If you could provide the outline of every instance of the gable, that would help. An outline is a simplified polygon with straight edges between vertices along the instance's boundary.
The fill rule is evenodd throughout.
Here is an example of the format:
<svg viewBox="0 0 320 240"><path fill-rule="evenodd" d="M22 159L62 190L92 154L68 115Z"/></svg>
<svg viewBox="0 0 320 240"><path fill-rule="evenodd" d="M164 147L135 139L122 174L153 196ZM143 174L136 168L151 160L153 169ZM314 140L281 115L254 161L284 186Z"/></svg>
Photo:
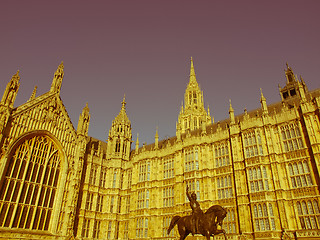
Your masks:
<svg viewBox="0 0 320 240"><path fill-rule="evenodd" d="M76 131L70 119L63 103L58 94L48 92L14 109L13 109L8 130L8 136L7 145L9 145L16 139L29 132L43 130L47 131L55 137L61 144L65 153L68 158L68 160L73 158L77 137Z"/></svg>

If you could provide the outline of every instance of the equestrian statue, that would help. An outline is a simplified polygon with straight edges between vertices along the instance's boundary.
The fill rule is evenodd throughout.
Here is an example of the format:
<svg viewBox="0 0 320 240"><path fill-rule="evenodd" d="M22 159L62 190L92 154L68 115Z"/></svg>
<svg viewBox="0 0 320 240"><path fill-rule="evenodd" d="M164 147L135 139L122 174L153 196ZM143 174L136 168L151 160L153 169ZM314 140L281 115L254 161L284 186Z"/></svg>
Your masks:
<svg viewBox="0 0 320 240"><path fill-rule="evenodd" d="M190 206L192 210L192 215L182 217L178 216L174 216L171 221L170 225L167 231L168 235L176 224L178 227L178 231L180 235L180 240L184 240L191 232L192 235L197 234L201 234L206 237L207 240L210 240L210 237L219 234L224 234L225 239L227 239L225 230L222 229L222 225L223 220L226 216L227 212L222 206L218 205L213 205L204 213L201 208L197 200L197 196L195 192L189 193L189 189L187 184L186 193L188 198L190 202ZM218 224L221 228L221 229L217 229Z"/></svg>

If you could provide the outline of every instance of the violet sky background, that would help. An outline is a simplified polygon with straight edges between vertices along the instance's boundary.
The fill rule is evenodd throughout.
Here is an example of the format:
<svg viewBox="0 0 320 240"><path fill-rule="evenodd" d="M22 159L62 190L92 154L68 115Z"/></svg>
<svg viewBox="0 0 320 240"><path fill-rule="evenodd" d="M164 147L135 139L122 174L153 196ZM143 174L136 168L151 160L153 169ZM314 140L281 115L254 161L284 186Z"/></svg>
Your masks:
<svg viewBox="0 0 320 240"><path fill-rule="evenodd" d="M190 57L193 57L197 79L204 93L205 106L210 105L210 111L216 122L228 118L229 98L237 115L243 113L244 107L249 111L260 107L260 87L269 104L280 101L278 85L285 86L284 68L287 61L296 75L302 75L310 90L319 88L320 50L320 1L245 1L166 1L35 1L0 1L0 95L4 92L5 86L19 68L21 83L15 107L28 100L36 84L38 86L37 97L50 89L53 75L61 61L64 61L65 73L61 91L61 97L75 128L83 107L88 102L91 115L89 135L102 140L106 140L112 121L119 112L123 95L126 94L127 112L132 124L134 142L138 132L140 144L154 142L155 131L158 125L160 139L175 135L175 124L189 79Z"/></svg>

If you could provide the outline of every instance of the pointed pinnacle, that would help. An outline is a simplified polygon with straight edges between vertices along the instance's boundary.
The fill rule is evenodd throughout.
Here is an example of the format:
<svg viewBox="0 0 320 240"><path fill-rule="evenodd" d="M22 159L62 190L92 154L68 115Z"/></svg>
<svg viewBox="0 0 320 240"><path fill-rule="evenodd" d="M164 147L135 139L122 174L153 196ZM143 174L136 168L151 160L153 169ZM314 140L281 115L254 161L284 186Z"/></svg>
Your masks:
<svg viewBox="0 0 320 240"><path fill-rule="evenodd" d="M261 99L264 99L265 101L265 98L262 91L262 88L260 88L261 95Z"/></svg>
<svg viewBox="0 0 320 240"><path fill-rule="evenodd" d="M126 102L125 99L125 93L123 98L122 105L122 109L125 109Z"/></svg>
<svg viewBox="0 0 320 240"><path fill-rule="evenodd" d="M229 108L229 112L233 111L231 112L235 111L234 110L231 103L231 99L229 99L230 107Z"/></svg>
<svg viewBox="0 0 320 240"><path fill-rule="evenodd" d="M190 77L193 76L195 76L195 72L193 63L193 59L191 56L191 62L190 73Z"/></svg>

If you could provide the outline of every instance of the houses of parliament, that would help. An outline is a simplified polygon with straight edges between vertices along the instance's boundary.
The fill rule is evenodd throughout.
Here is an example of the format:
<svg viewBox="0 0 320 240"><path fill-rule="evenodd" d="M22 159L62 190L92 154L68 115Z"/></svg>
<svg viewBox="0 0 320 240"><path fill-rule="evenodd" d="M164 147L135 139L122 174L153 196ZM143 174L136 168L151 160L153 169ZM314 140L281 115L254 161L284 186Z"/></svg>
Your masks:
<svg viewBox="0 0 320 240"><path fill-rule="evenodd" d="M19 106L13 106L21 83L18 71L7 84L0 105L0 239L104 239L179 239L177 228L168 235L167 230L172 217L190 215L191 211L186 194L186 185L196 196L203 211L217 203L228 211L222 227L226 230L228 239L320 239L320 122L320 89L309 90L304 80L296 76L290 66L286 67L283 78L283 87L279 86L280 101L269 106L261 90L260 108L236 116L230 102L228 119L216 123L204 107L203 93L198 84L193 63L191 58L190 77L177 120L175 136L161 141L156 131L154 143L139 147L139 140L132 144L132 132L131 123L126 112L126 98L119 105L120 112L114 119L110 128L107 141L101 141L88 135L90 113L88 105L83 108L76 129L71 121L59 93L64 75L64 67L62 62L54 74L50 90L38 97L35 88L28 101ZM201 235L190 236L186 239L205 239ZM223 239L218 234L214 239Z"/></svg>

